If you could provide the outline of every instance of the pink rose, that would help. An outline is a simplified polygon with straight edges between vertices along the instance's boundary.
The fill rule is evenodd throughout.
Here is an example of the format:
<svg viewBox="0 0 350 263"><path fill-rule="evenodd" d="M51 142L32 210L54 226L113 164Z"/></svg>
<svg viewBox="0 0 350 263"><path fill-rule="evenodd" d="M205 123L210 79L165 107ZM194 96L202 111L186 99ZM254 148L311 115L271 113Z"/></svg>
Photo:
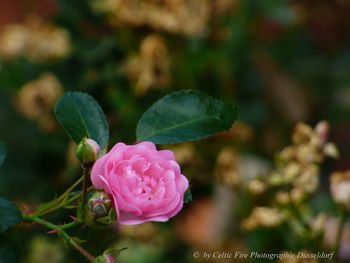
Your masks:
<svg viewBox="0 0 350 263"><path fill-rule="evenodd" d="M187 179L181 172L179 165L176 163L174 155L171 151L167 150L158 151L153 143L149 142L142 142L135 145L126 145L123 143L116 144L111 151L98 160L97 160L92 169L91 178L93 185L98 189L102 189L113 198L114 204L118 217L119 223L128 225L139 224L150 221L156 221L163 222L174 216L182 209L184 196L189 184Z"/></svg>

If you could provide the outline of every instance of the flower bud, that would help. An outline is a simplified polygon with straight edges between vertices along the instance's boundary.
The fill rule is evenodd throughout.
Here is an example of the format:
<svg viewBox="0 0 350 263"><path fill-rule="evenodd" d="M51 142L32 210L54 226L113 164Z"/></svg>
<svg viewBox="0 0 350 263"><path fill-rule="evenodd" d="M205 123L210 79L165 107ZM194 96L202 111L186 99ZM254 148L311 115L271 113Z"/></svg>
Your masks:
<svg viewBox="0 0 350 263"><path fill-rule="evenodd" d="M94 263L117 263L117 261L112 258L114 257L107 255L100 255L102 256L98 256L93 262Z"/></svg>
<svg viewBox="0 0 350 263"><path fill-rule="evenodd" d="M100 150L99 146L94 140L90 139L84 138L78 145L76 149L76 156L79 161L84 165L91 165L97 160L97 156Z"/></svg>
<svg viewBox="0 0 350 263"><path fill-rule="evenodd" d="M87 207L87 212L86 223L90 226L98 226L109 225L115 223L116 219L116 213L111 200L105 192L101 191L93 191L88 198Z"/></svg>

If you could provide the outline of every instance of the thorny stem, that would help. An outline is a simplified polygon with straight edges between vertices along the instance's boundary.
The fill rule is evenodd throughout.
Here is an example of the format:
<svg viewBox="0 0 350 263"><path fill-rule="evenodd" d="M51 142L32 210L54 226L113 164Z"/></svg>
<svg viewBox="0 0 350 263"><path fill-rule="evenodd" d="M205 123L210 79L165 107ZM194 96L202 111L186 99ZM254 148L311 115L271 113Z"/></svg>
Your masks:
<svg viewBox="0 0 350 263"><path fill-rule="evenodd" d="M88 185L90 173L91 168L86 166L82 165L83 173L83 186L81 202L81 217L83 221L85 221L86 215L86 202L88 189L89 185Z"/></svg>
<svg viewBox="0 0 350 263"><path fill-rule="evenodd" d="M29 222L33 222L44 226L49 229L56 231L59 236L79 252L87 259L91 262L95 261L95 257L92 255L81 246L71 237L64 231L68 229L79 225L82 223L79 221L74 221L64 225L60 226L47 221L36 216L24 215L23 214L23 219Z"/></svg>
<svg viewBox="0 0 350 263"><path fill-rule="evenodd" d="M42 216L50 213L57 210L65 205L64 200L74 189L76 187L85 179L82 177L81 177L68 189L60 196L54 200L46 204L54 203L55 205L47 207L41 209L39 208L34 214L37 216ZM67 203L70 203L78 198L80 195L77 195L68 200ZM58 204L55 203L57 200Z"/></svg>

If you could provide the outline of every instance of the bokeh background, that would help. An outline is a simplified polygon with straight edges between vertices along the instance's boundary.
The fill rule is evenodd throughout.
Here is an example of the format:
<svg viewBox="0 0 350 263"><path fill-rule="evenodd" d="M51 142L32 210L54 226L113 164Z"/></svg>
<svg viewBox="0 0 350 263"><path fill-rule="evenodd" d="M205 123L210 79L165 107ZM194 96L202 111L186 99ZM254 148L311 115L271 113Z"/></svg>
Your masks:
<svg viewBox="0 0 350 263"><path fill-rule="evenodd" d="M9 155L0 170L0 194L13 200L21 206L35 207L59 194L80 176L79 166L74 157L74 145L55 121L52 108L63 93L69 91L83 91L93 95L105 111L110 125L111 145L119 141L134 143L136 124L142 113L159 98L171 92L182 89L193 89L202 91L240 107L240 119L229 132L195 143L163 147L173 149L184 173L191 181L193 199L176 218L167 223L146 224L135 227L114 227L106 229L89 229L76 231L86 242L85 247L97 255L110 246L129 248L119 257L122 263L141 263L202 262L193 257L193 252L214 251L262 251L269 252L309 250L314 251L330 251L337 225L338 215L337 209L329 193L329 177L332 171L350 169L350 2L346 0L214 0L93 0L89 1L49 0L0 0L0 139L6 143ZM292 239L284 226L248 231L242 227L242 222L257 204L270 199L257 198L249 190L249 182L258 176L268 175L276 167L275 154L292 143L291 138L295 125L302 121L314 127L321 119L330 123L330 139L338 146L341 156L337 161L326 159L320 167L319 177L320 183L310 201L317 214L327 215L320 228L326 233L319 241L319 247L303 243L300 238ZM45 234L41 228L24 228L11 230L22 254L21 262L39 263L84 262L81 256L74 251L65 249L55 236ZM348 262L350 254L350 230L346 225L341 248L343 262ZM67 220L64 213L56 213L50 217L55 221ZM222 259L212 260L208 262L227 262Z"/></svg>

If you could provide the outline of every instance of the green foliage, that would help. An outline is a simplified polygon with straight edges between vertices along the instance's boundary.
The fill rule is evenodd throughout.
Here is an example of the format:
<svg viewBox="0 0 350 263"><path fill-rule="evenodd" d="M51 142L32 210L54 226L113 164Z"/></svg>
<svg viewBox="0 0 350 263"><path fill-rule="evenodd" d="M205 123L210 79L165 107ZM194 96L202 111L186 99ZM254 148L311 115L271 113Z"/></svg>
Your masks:
<svg viewBox="0 0 350 263"><path fill-rule="evenodd" d="M18 209L13 203L6 199L2 197L0 197L0 232L4 232L5 231L12 226L17 224L21 222L22 221L22 217L21 213Z"/></svg>
<svg viewBox="0 0 350 263"><path fill-rule="evenodd" d="M192 193L190 189L188 189L185 193L184 199L184 203L189 204L187 203L191 203L193 199L192 198Z"/></svg>
<svg viewBox="0 0 350 263"><path fill-rule="evenodd" d="M138 123L136 132L138 141L151 141L158 144L172 144L198 140L208 137L222 131L228 130L236 120L238 115L237 110L233 105L225 104L219 100L200 92L188 90L186 91L181 91L170 94L159 100L146 111L141 118Z"/></svg>
<svg viewBox="0 0 350 263"><path fill-rule="evenodd" d="M16 244L10 239L7 237L3 235L0 235L0 262L9 263L14 263L18 262L19 255L18 254L18 248Z"/></svg>
<svg viewBox="0 0 350 263"><path fill-rule="evenodd" d="M105 116L99 104L88 94L80 92L70 92L65 94L57 104L55 108L55 112L57 120L75 142L78 143L85 137L95 140L101 148L104 148L107 144L109 137L108 124Z"/></svg>
<svg viewBox="0 0 350 263"><path fill-rule="evenodd" d="M4 161L6 157L6 149L4 144L0 142L0 164L1 166Z"/></svg>

